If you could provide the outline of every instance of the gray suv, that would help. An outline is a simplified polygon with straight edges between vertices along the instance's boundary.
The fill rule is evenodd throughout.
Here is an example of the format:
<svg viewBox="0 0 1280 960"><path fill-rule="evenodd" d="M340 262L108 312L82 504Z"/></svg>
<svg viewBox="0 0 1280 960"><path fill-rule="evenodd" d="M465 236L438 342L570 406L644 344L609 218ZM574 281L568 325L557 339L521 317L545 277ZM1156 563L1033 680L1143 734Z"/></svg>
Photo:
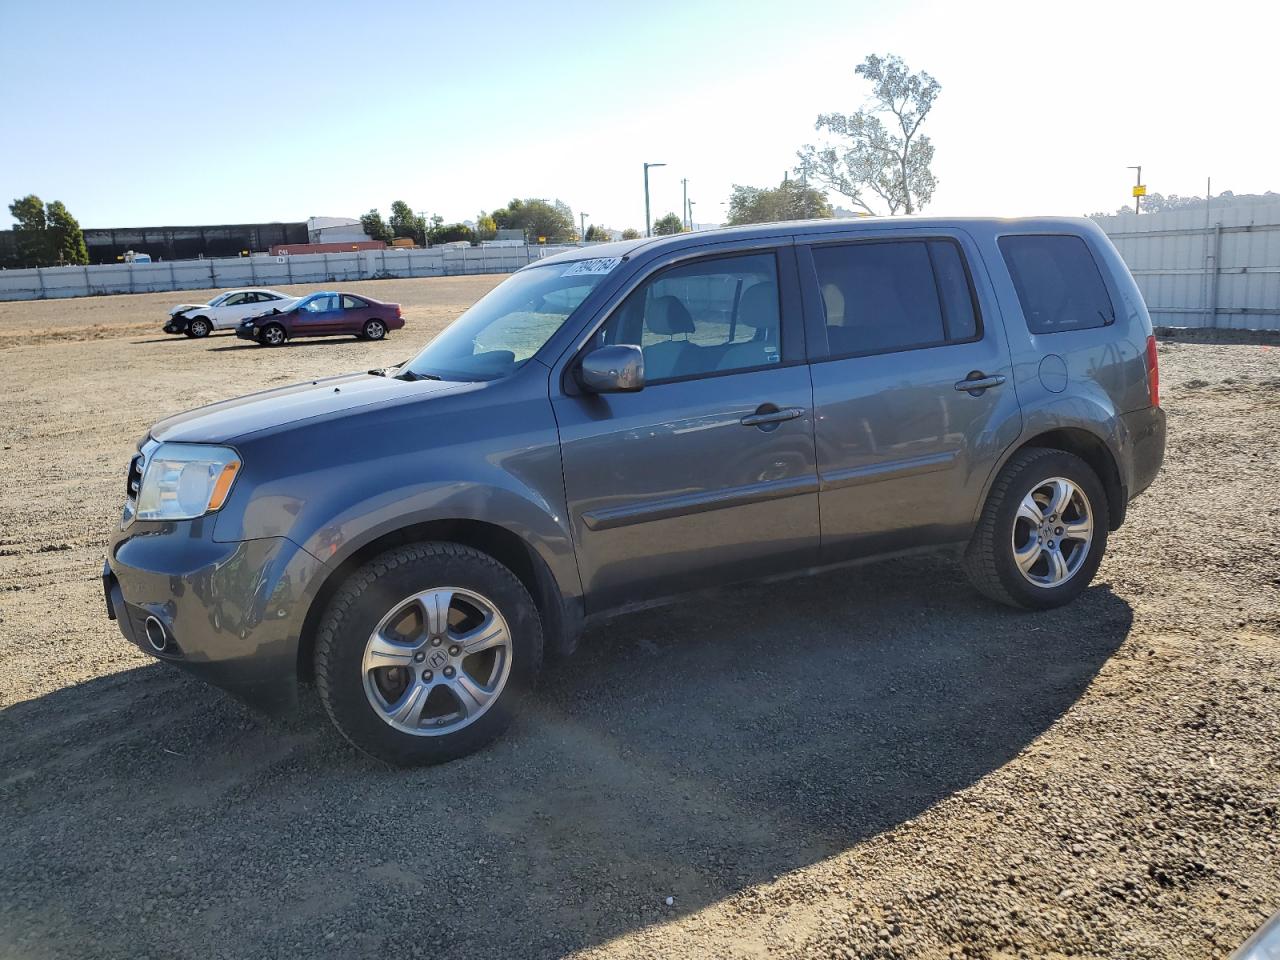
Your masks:
<svg viewBox="0 0 1280 960"><path fill-rule="evenodd" d="M1131 275L1102 231L1086 220L901 219L774 224L609 244L547 258L510 276L402 366L285 387L183 413L154 426L129 465L124 514L103 573L109 613L130 641L269 710L290 707L302 682L313 682L332 721L360 749L398 765L442 761L471 752L501 732L544 661L572 654L587 618L694 589L937 545L964 544L964 564L977 590L1002 603L1037 610L1069 602L1089 584L1129 501L1153 481L1163 458L1165 431L1150 318Z"/></svg>

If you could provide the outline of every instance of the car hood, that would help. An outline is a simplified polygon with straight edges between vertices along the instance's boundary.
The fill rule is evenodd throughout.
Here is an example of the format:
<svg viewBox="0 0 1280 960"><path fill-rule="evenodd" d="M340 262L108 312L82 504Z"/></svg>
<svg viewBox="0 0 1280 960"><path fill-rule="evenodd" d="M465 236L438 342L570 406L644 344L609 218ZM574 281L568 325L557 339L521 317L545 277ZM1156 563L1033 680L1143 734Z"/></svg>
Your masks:
<svg viewBox="0 0 1280 960"><path fill-rule="evenodd" d="M454 392L474 387L473 383L424 380L408 381L363 373L328 378L269 390L191 410L160 421L149 432L158 441L197 442L230 442L238 437L300 421L346 413L373 405Z"/></svg>
<svg viewBox="0 0 1280 960"><path fill-rule="evenodd" d="M189 310L207 308L209 304L181 304L171 309L169 313L171 317Z"/></svg>

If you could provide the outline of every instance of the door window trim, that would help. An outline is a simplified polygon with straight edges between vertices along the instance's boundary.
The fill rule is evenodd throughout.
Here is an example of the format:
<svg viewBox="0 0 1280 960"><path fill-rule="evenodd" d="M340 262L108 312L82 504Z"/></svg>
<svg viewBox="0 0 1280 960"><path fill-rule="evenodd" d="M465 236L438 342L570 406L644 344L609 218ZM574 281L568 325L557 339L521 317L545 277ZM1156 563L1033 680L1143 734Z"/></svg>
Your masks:
<svg viewBox="0 0 1280 960"><path fill-rule="evenodd" d="M613 317L635 291L668 270L719 260L771 254L775 261L779 306L779 335L781 355L779 362L720 371L709 371L645 382L644 389L672 384L789 367L808 362L799 274L792 242L776 242L727 250L692 252L682 251L685 255L662 260L639 273L617 292L600 317L581 335L569 361L565 364L561 379L563 392L568 395L584 395L583 391L577 383L574 373L596 335ZM792 319L788 322L787 317L790 312Z"/></svg>
<svg viewBox="0 0 1280 960"><path fill-rule="evenodd" d="M911 352L920 350L963 345L982 341L986 333L986 327L965 245L957 237L944 234L932 235L921 234L906 236L867 236L818 242L806 242L797 245L797 254L800 261L800 281L807 315L811 313L814 319L807 332L816 342L810 362L816 363ZM924 243L926 248L943 326L944 339L929 343L883 349L833 354L831 350L827 332L826 311L821 292L821 285L812 251L818 249L866 244L910 243ZM945 242L954 246L959 254L975 322L975 335L961 339L947 339L949 325L932 252L927 245L931 242Z"/></svg>

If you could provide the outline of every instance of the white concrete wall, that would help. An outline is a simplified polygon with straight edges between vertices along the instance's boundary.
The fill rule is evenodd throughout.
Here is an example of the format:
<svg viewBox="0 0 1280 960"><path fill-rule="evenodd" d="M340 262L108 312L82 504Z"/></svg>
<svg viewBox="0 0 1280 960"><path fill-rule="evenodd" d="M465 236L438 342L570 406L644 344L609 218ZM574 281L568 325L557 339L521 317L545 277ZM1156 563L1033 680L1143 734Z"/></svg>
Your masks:
<svg viewBox="0 0 1280 960"><path fill-rule="evenodd" d="M330 284L383 277L418 277L511 272L530 262L571 248L558 246L523 246L502 248L375 250L320 254L160 262L149 264L117 264L0 271L0 301L73 297L101 294L156 292L196 289L284 285L294 283Z"/></svg>

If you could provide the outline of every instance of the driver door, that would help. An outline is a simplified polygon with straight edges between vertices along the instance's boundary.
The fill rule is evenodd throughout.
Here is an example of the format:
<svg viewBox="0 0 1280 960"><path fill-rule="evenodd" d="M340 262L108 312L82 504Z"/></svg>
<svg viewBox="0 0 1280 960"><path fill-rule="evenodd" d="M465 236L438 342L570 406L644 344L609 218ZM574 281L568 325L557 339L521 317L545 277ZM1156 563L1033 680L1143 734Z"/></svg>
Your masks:
<svg viewBox="0 0 1280 960"><path fill-rule="evenodd" d="M639 344L645 357L646 384L639 392L602 394L565 391L553 396L570 517L589 613L706 586L764 576L816 563L819 539L818 490L810 377L805 360L794 256L788 245L709 257L656 269L618 305L585 349L612 344Z"/></svg>
<svg viewBox="0 0 1280 960"><path fill-rule="evenodd" d="M296 311L293 336L309 336L335 332L340 325L342 316L338 294L322 294L314 297L305 303Z"/></svg>

